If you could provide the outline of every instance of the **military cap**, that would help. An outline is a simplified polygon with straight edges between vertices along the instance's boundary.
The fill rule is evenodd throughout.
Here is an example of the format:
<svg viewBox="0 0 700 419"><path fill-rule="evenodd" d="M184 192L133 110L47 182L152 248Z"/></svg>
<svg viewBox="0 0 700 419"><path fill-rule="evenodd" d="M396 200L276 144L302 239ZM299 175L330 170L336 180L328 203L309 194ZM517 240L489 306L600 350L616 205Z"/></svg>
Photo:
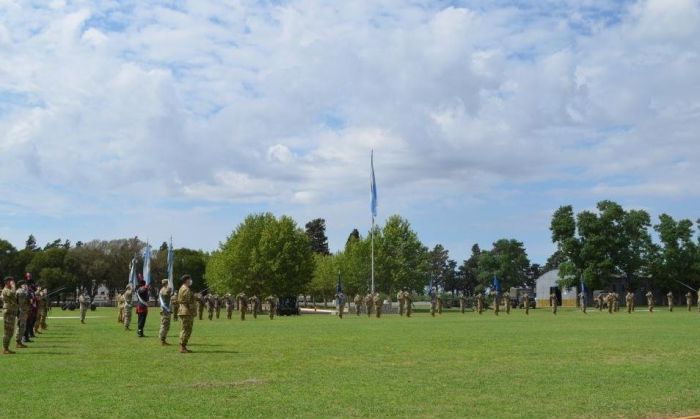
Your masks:
<svg viewBox="0 0 700 419"><path fill-rule="evenodd" d="M15 283L19 286L26 284L26 281L23 279L21 279Z"/></svg>
<svg viewBox="0 0 700 419"><path fill-rule="evenodd" d="M4 278L4 283L7 284L10 282L15 280L15 278L11 276L8 276Z"/></svg>

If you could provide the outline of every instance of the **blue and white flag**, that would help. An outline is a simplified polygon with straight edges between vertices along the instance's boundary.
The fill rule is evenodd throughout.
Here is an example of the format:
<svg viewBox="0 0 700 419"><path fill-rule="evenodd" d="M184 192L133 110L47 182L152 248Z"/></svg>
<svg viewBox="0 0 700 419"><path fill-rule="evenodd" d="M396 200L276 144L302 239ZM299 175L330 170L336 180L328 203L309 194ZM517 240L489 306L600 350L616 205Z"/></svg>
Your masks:
<svg viewBox="0 0 700 419"><path fill-rule="evenodd" d="M143 278L146 284L146 286L150 286L151 282L150 266L151 252L151 247L148 243L144 250L143 256L144 260L143 271Z"/></svg>
<svg viewBox="0 0 700 419"><path fill-rule="evenodd" d="M129 279L128 283L132 285L132 289L136 289L137 285L136 264L136 258L132 258L131 262L130 263L130 268Z"/></svg>
<svg viewBox="0 0 700 419"><path fill-rule="evenodd" d="M174 284L173 274L174 258L174 251L172 243L172 236L168 248L167 260L168 278L168 284L171 290L175 291Z"/></svg>
<svg viewBox="0 0 700 419"><path fill-rule="evenodd" d="M494 275L492 281L492 286L497 294L500 294L501 292L501 285L500 281L496 275Z"/></svg>
<svg viewBox="0 0 700 419"><path fill-rule="evenodd" d="M582 279L580 282L581 292L582 293L586 294L586 288L584 283Z"/></svg>
<svg viewBox="0 0 700 419"><path fill-rule="evenodd" d="M373 159L373 149L371 155L371 212L373 217L377 217L377 190L374 170Z"/></svg>

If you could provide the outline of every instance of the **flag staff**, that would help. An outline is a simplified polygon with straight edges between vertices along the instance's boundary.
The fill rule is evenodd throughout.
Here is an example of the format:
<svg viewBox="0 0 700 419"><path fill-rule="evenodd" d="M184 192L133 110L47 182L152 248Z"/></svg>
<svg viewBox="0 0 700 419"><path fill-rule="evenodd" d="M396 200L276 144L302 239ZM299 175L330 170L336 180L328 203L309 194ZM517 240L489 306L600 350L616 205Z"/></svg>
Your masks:
<svg viewBox="0 0 700 419"><path fill-rule="evenodd" d="M377 191L374 171L373 158L373 149L371 152L371 210L372 219L371 217L371 292L373 295L375 290L374 271L375 264L374 255L374 250L375 218L377 214Z"/></svg>

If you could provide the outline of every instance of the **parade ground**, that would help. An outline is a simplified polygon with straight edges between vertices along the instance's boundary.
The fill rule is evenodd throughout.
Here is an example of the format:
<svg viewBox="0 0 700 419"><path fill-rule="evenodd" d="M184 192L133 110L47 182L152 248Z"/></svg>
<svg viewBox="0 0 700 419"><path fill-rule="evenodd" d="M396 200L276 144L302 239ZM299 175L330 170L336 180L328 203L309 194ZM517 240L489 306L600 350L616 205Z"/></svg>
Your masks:
<svg viewBox="0 0 700 419"><path fill-rule="evenodd" d="M14 402L4 404L3 417L385 417L673 417L700 413L698 330L700 326L700 314L683 310L611 314L592 310L586 315L574 310L562 310L555 316L543 309L533 310L527 318L519 309L508 315L446 313L433 319L427 313L417 313L410 319L392 315L376 318L348 316L342 320L330 315L305 315L298 317L227 319L195 321L191 344L192 354L178 354L177 346L161 347L157 338L158 316L154 309L148 319L145 338L137 338L135 331L127 332L117 323L115 309L97 308L82 326L71 311L52 310L48 329L27 349L18 349L16 355L0 358L0 385L13 393ZM175 344L179 323L174 321L169 340Z"/></svg>

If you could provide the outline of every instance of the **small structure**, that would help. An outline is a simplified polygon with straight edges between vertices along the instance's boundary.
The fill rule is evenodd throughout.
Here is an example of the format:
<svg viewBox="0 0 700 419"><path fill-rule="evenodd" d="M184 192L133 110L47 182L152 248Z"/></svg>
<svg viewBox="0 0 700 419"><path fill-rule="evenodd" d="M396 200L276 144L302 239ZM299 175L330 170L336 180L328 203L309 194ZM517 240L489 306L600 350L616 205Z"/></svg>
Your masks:
<svg viewBox="0 0 700 419"><path fill-rule="evenodd" d="M575 287L562 289L558 283L559 279L559 270L555 269L544 274L536 279L536 299L538 308L545 308L550 307L549 297L551 293L556 294L558 303L558 305L565 307L577 307L577 291Z"/></svg>

